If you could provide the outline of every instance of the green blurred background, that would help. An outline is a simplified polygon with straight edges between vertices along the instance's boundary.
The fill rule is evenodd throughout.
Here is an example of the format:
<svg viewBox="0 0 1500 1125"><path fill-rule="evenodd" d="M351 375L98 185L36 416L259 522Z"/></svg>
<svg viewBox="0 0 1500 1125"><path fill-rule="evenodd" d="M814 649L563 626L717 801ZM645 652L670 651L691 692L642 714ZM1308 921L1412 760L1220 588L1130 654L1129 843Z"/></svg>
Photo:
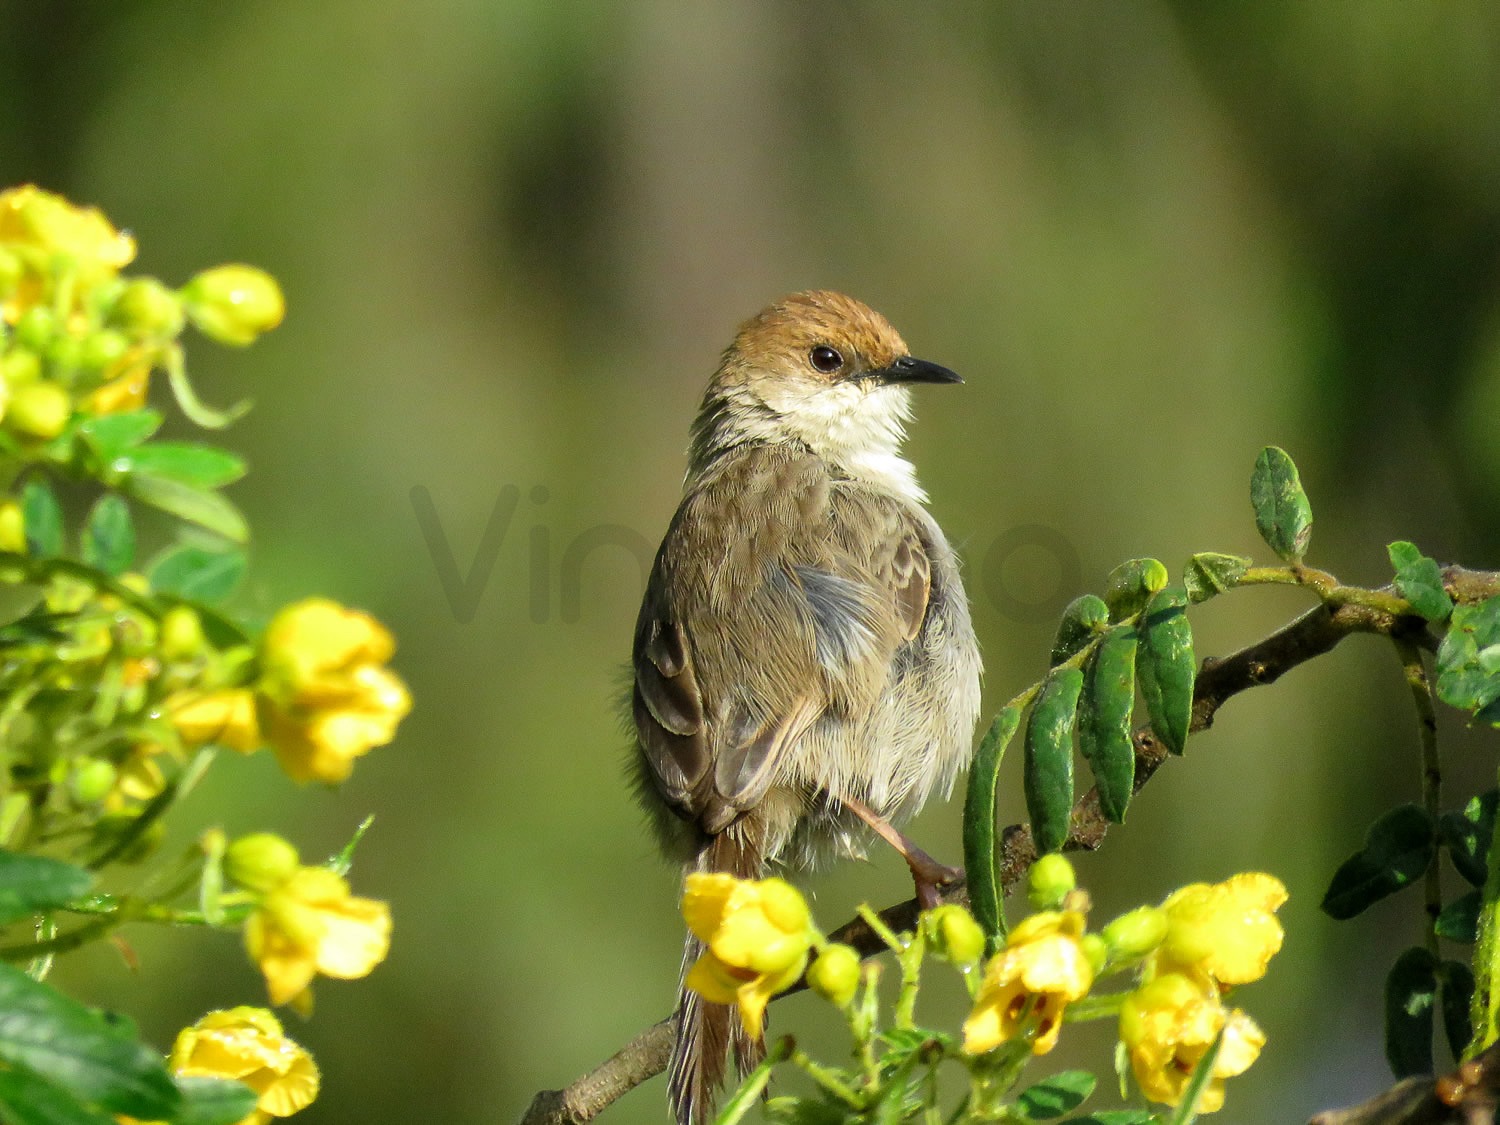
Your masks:
<svg viewBox="0 0 1500 1125"><path fill-rule="evenodd" d="M246 353L190 352L205 397L259 403L231 435L255 469L235 491L258 535L244 607L259 613L313 591L368 608L393 626L417 705L395 745L372 753L343 789L287 791L268 756L224 761L183 817L287 833L315 857L337 848L367 811L378 815L355 869L355 889L393 902L393 954L368 981L320 985L316 1018L294 1029L323 1065L326 1092L299 1122L512 1121L537 1088L566 1084L669 1009L679 957L675 875L655 858L625 785L616 696L643 577L635 549L653 549L680 489L687 425L717 355L741 320L781 293L813 285L846 289L888 314L917 353L960 370L967 386L921 393L910 449L942 523L965 554L992 709L1038 675L1059 607L1128 555L1257 550L1246 492L1259 446L1277 442L1297 457L1318 518L1312 560L1353 581L1384 582L1386 542L1411 537L1441 560L1500 561L1500 7L1473 2L988 4L431 2L72 3L0 1L0 182L33 181L101 208L140 239L139 268L177 284L202 265L241 259L273 270L290 300L287 324ZM1264 1060L1232 1086L1222 1121L1290 1121L1382 1086L1380 980L1394 953L1419 938L1416 902L1396 899L1342 926L1316 911L1326 878L1380 810L1416 795L1419 768L1397 662L1379 643L1361 640L1240 701L1154 781L1101 854L1079 861L1103 917L1187 882L1263 867L1289 883L1286 952L1242 999L1271 1035ZM66 964L64 981L87 998L131 1011L158 1044L207 1008L257 999L260 985L233 937L137 931L138 976L105 949ZM825 924L910 892L900 863L884 856L805 879ZM1296 592L1267 590L1210 603L1194 618L1203 653L1237 648L1302 608ZM940 855L958 855L956 807L931 808L914 831ZM1450 767L1450 804L1492 775L1477 737ZM1049 1061L1108 1069L1108 1030L1094 1028ZM662 1121L659 1080L626 1097L605 1120ZM774 1012L780 1027L832 1028L805 996ZM437 515L436 558L412 504L420 487ZM443 552L471 584L455 604L441 582ZM1001 816L1020 820L1019 766L1011 763Z"/></svg>

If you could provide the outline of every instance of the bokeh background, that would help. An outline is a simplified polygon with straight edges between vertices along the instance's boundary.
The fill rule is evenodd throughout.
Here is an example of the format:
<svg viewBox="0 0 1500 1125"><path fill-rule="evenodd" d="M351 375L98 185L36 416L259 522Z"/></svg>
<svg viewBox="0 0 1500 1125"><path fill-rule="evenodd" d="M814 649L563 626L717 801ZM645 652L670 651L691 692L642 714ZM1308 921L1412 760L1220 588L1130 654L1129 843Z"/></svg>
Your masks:
<svg viewBox="0 0 1500 1125"><path fill-rule="evenodd" d="M992 710L1039 674L1058 609L1126 556L1257 550L1246 490L1255 452L1272 441L1294 453L1315 503L1314 561L1353 581L1383 582L1387 541L1410 537L1441 560L1500 561L1500 8L1484 0L1413 3L758 3L333 0L205 4L0 1L0 182L33 181L103 209L140 239L139 268L174 283L219 260L259 263L283 280L291 309L285 326L245 353L198 348L197 381L210 401L258 400L232 435L255 469L233 492L256 526L249 611L318 591L370 609L393 626L417 706L395 745L373 753L341 790L288 790L268 756L224 762L183 818L287 833L314 856L336 849L367 811L378 815L355 869L356 890L391 900L397 922L391 959L366 982L320 986L315 1019L295 1029L324 1067L325 1093L303 1122L484 1123L512 1121L537 1089L567 1083L669 1010L677 964L676 874L654 857L626 788L616 699L648 553L676 504L688 422L718 353L740 321L780 293L814 285L845 289L888 313L917 353L963 372L964 388L922 390L910 448L938 517L965 554ZM1243 1000L1271 1035L1264 1059L1232 1087L1222 1121L1291 1121L1381 1087L1380 980L1394 953L1418 939L1418 904L1400 898L1339 926L1316 910L1327 877L1379 811L1418 792L1415 736L1395 659L1379 643L1360 640L1223 710L1216 728L1158 776L1100 854L1079 861L1104 917L1186 882L1262 867L1291 886L1286 951ZM105 950L66 963L64 981L93 1002L121 1006L161 1045L204 1010L260 995L233 937L134 932L139 974ZM1194 619L1204 653L1237 648L1303 608L1294 591L1249 591L1204 606ZM901 865L884 856L805 879L825 924L909 893ZM1451 802L1492 778L1492 745L1448 722ZM957 809L931 808L914 830L939 855L958 855ZM612 1122L663 1120L659 1080L608 1111ZM1108 1071L1108 1034L1101 1029L1054 1059ZM830 1030L829 1017L803 997L775 1011L780 1026ZM1010 764L1001 816L1020 820L1019 763ZM957 1015L956 989L936 977L932 1013Z"/></svg>

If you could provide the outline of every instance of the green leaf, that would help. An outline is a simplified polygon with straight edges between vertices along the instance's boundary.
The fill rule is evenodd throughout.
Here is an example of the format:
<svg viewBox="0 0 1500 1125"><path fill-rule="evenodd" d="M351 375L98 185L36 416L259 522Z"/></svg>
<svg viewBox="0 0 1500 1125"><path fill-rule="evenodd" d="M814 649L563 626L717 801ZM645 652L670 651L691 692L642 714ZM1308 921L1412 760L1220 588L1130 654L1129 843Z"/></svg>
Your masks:
<svg viewBox="0 0 1500 1125"><path fill-rule="evenodd" d="M1157 593L1148 605L1141 623L1141 642L1137 652L1138 679L1153 729L1171 753L1182 755L1190 728L1196 670L1191 627L1186 614L1189 599L1186 591L1178 587L1169 587Z"/></svg>
<svg viewBox="0 0 1500 1125"><path fill-rule="evenodd" d="M1191 602L1196 604L1235 587L1254 561L1245 557L1214 552L1201 552L1190 557L1184 568L1183 583Z"/></svg>
<svg viewBox="0 0 1500 1125"><path fill-rule="evenodd" d="M356 849L372 825L375 818L373 814L366 816L358 826L350 839L339 852L329 859L326 866L341 876L347 876L352 869Z"/></svg>
<svg viewBox="0 0 1500 1125"><path fill-rule="evenodd" d="M46 481L38 477L34 477L25 484L21 494L21 504L28 553L35 558L52 558L60 555L63 549L63 524L61 507L53 490Z"/></svg>
<svg viewBox="0 0 1500 1125"><path fill-rule="evenodd" d="M0 1060L13 1067L24 1067L77 1095L83 1102L146 1120L171 1119L181 1100L160 1056L134 1038L134 1028L126 1021L115 1021L87 1009L9 964L0 963Z"/></svg>
<svg viewBox="0 0 1500 1125"><path fill-rule="evenodd" d="M162 414L150 408L131 412L92 416L79 425L79 433L109 469L114 459L150 438L160 427L163 421Z"/></svg>
<svg viewBox="0 0 1500 1125"><path fill-rule="evenodd" d="M1098 1111L1068 1120L1070 1125L1155 1125L1158 1119L1152 1112L1140 1109Z"/></svg>
<svg viewBox="0 0 1500 1125"><path fill-rule="evenodd" d="M1004 932L997 864L996 831L997 824L996 793L999 767L1005 751L1019 724L1020 710L1008 706L997 715L981 742L970 767L963 816L963 849L970 905L976 919L992 941Z"/></svg>
<svg viewBox="0 0 1500 1125"><path fill-rule="evenodd" d="M1485 721L1496 723L1496 718L1485 711L1500 698L1500 670L1495 661L1500 655L1500 594L1477 605L1458 606L1452 613L1449 629L1439 648L1436 660L1436 692L1442 701L1458 709L1484 714Z"/></svg>
<svg viewBox="0 0 1500 1125"><path fill-rule="evenodd" d="M1060 850L1068 835L1074 796L1073 743L1075 716L1084 681L1083 671L1068 666L1049 673L1029 717L1026 730L1023 779L1025 800L1038 855Z"/></svg>
<svg viewBox="0 0 1500 1125"><path fill-rule="evenodd" d="M244 552L236 549L211 550L191 544L180 544L166 550L154 559L147 571L147 577L153 592L171 594L188 600L206 603L216 603L228 597L238 586L246 569L247 561Z"/></svg>
<svg viewBox="0 0 1500 1125"><path fill-rule="evenodd" d="M1104 600L1093 594L1086 594L1077 598L1066 607L1062 616L1050 657L1050 666L1054 667L1066 661L1080 651L1107 627L1109 619L1109 610Z"/></svg>
<svg viewBox="0 0 1500 1125"><path fill-rule="evenodd" d="M156 442L138 448L115 459L113 466L117 471L129 474L139 474L177 482L195 488L207 490L216 489L242 478L246 469L244 459L220 448L196 443Z"/></svg>
<svg viewBox="0 0 1500 1125"><path fill-rule="evenodd" d="M85 870L55 859L0 850L0 924L5 924L49 910L58 908L87 894L93 885L93 876Z"/></svg>
<svg viewBox="0 0 1500 1125"><path fill-rule="evenodd" d="M780 1096L767 1099L763 1104L763 1114L768 1121L781 1125L846 1125L849 1120L848 1106L842 1103L835 1104L825 1091L819 1101L812 1097Z"/></svg>
<svg viewBox="0 0 1500 1125"><path fill-rule="evenodd" d="M1437 961L1429 951L1419 946L1404 951L1392 966L1385 983L1385 1054L1396 1079L1433 1073L1432 1037L1434 1009L1437 997Z"/></svg>
<svg viewBox="0 0 1500 1125"><path fill-rule="evenodd" d="M1497 808L1500 803L1500 791L1491 789L1470 799L1462 813L1452 811L1444 812L1439 819L1439 833L1455 868L1466 880L1476 887L1484 887L1488 875L1487 858L1494 832Z"/></svg>
<svg viewBox="0 0 1500 1125"><path fill-rule="evenodd" d="M121 497L113 493L104 493L94 504L82 533L81 554L85 563L112 576L118 576L128 570L134 560L135 536L128 505Z"/></svg>
<svg viewBox="0 0 1500 1125"><path fill-rule="evenodd" d="M1131 721L1135 695L1135 658L1138 637L1130 625L1117 625L1108 632L1088 663L1078 724L1080 751L1092 770L1102 813L1113 822L1122 824L1133 791L1134 771L1134 752Z"/></svg>
<svg viewBox="0 0 1500 1125"><path fill-rule="evenodd" d="M1475 986L1474 976L1468 965L1455 961L1443 961L1438 970L1441 1010L1445 1035L1454 1061L1459 1061L1472 1039L1472 1031L1470 1007Z"/></svg>
<svg viewBox="0 0 1500 1125"><path fill-rule="evenodd" d="M1291 564L1300 563L1308 548L1313 520L1309 501L1302 487L1296 466L1283 450L1274 446L1266 446L1257 459L1251 482L1251 496L1258 531L1266 542L1284 562Z"/></svg>
<svg viewBox="0 0 1500 1125"><path fill-rule="evenodd" d="M1021 1093L1017 1099L1017 1108L1027 1120L1044 1120L1059 1117L1075 1108L1090 1096L1096 1086L1096 1079L1091 1073L1081 1070L1068 1070L1042 1080Z"/></svg>
<svg viewBox="0 0 1500 1125"><path fill-rule="evenodd" d="M188 1077L176 1076L175 1082L182 1098L182 1107L169 1125L233 1125L249 1116L256 1109L257 1093L241 1082L207 1077Z"/></svg>
<svg viewBox="0 0 1500 1125"><path fill-rule="evenodd" d="M1435 825L1427 813L1418 806L1407 804L1395 808L1378 819L1367 832L1363 848L1344 862L1335 873L1321 903L1322 910L1332 918L1344 920L1354 917L1371 905L1421 878L1435 856Z"/></svg>
<svg viewBox="0 0 1500 1125"><path fill-rule="evenodd" d="M110 1115L87 1107L68 1091L25 1068L0 1070L0 1119L8 1125L115 1125L115 1119Z"/></svg>
<svg viewBox="0 0 1500 1125"><path fill-rule="evenodd" d="M1434 930L1440 936L1452 941L1469 944L1476 943L1479 914L1482 907L1481 892L1475 888L1446 905L1434 921Z"/></svg>
<svg viewBox="0 0 1500 1125"><path fill-rule="evenodd" d="M243 516L232 503L217 493L198 489L173 480L142 474L132 474L121 481L122 490L141 501L215 533L235 543L244 543L248 538L248 527Z"/></svg>
<svg viewBox="0 0 1500 1125"><path fill-rule="evenodd" d="M1440 568L1434 560L1423 555L1415 545L1406 541L1396 541L1388 545L1388 554L1395 573L1395 585L1401 594L1419 614L1435 624L1440 624L1447 619L1454 609L1454 603L1444 587Z"/></svg>
<svg viewBox="0 0 1500 1125"><path fill-rule="evenodd" d="M1151 596L1165 587L1170 579L1167 570L1156 558L1129 559L1115 567L1107 577L1104 598L1112 621L1119 621L1133 616L1142 610Z"/></svg>

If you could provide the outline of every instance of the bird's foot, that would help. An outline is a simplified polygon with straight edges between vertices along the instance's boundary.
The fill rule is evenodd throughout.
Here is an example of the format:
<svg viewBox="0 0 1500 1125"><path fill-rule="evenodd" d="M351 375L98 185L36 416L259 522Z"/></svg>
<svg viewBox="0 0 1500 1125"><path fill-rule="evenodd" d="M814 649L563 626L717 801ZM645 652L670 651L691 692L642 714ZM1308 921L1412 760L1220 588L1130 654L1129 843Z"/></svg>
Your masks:
<svg viewBox="0 0 1500 1125"><path fill-rule="evenodd" d="M943 864L933 858L886 820L860 801L845 797L839 801L896 849L904 858L912 874L918 904L924 911L940 904L942 888L963 878L964 870Z"/></svg>

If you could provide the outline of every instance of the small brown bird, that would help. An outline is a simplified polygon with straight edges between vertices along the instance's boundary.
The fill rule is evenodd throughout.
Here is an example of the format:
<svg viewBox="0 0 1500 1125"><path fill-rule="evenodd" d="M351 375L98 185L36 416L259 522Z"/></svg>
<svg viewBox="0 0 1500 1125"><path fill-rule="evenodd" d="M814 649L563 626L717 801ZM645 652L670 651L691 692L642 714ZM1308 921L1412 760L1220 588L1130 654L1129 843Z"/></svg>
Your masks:
<svg viewBox="0 0 1500 1125"><path fill-rule="evenodd" d="M838 292L812 291L787 296L745 324L722 358L693 425L684 495L655 560L633 638L633 704L638 788L666 852L691 871L717 871L757 879L771 866L802 867L834 855L862 856L869 826L902 849L922 895L953 874L906 841L889 823L912 815L935 789L947 794L969 758L979 703L980 660L956 560L899 448L910 413L909 384L961 382L949 369L911 357L893 326L870 308ZM765 1044L751 1040L730 1009L681 990L668 1098L681 1125L708 1120L731 1046L742 1072L760 1059ZM702 950L689 936L683 972Z"/></svg>

